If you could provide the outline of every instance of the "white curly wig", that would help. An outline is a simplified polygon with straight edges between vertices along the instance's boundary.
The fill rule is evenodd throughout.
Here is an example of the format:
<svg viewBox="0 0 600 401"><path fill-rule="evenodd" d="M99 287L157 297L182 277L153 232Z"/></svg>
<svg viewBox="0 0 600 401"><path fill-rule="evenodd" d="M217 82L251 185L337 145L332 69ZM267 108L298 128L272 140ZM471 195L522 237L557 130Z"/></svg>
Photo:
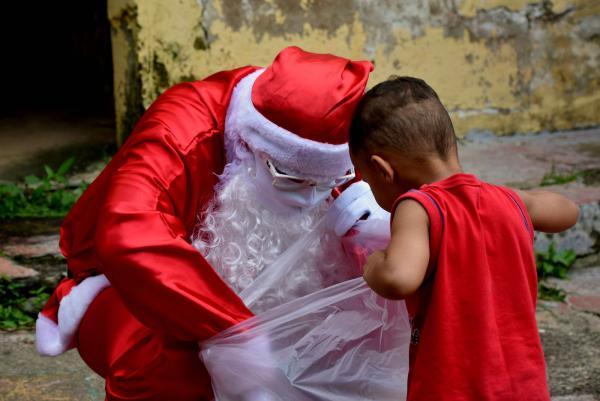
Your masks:
<svg viewBox="0 0 600 401"><path fill-rule="evenodd" d="M263 206L257 199L257 191L253 181L255 166L254 156L242 143L238 143L230 156L236 159L227 165L215 190L216 195L205 211L199 216L199 224L192 239L193 246L200 251L235 292L239 294L245 289L287 249L303 236L315 228L324 215L328 206L327 202L307 212L290 215L274 213ZM314 241L295 262L288 275L281 277L275 288L266 289L264 296L249 306L257 313L336 283L352 278L354 274L342 248L340 240L332 231L325 228L319 233L320 241Z"/></svg>

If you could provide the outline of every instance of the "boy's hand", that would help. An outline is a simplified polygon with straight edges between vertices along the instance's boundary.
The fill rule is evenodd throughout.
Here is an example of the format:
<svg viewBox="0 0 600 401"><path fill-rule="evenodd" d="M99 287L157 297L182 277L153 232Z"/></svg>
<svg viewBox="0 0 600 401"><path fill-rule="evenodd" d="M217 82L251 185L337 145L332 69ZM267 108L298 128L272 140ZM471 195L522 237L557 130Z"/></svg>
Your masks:
<svg viewBox="0 0 600 401"><path fill-rule="evenodd" d="M425 277L429 260L429 220L425 209L417 202L413 200L405 200L400 203L396 210L393 222L390 243L385 251L376 251L368 258L364 267L363 276L369 287L382 296L389 299L402 299L414 293L421 285Z"/></svg>

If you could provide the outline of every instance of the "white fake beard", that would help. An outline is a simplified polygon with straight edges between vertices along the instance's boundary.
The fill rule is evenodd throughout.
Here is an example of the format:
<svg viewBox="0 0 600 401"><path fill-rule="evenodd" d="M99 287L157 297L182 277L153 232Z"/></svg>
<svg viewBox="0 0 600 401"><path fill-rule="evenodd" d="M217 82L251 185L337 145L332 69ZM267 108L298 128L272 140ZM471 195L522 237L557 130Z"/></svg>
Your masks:
<svg viewBox="0 0 600 401"><path fill-rule="evenodd" d="M192 239L194 247L200 251L220 275L238 295L252 283L263 270L270 265L287 249L305 234L315 229L317 224L323 217L329 205L325 202L310 211L291 215L282 215L272 212L261 205L257 198L256 188L253 182L255 165L253 156L249 154L241 160L228 164L216 188L216 196L200 217L200 223ZM323 229L319 240L303 252L302 259L297 261L295 266L275 291L269 291L269 296L260 299L252 305L253 312L258 313L328 286L354 277L341 244L341 240L331 230Z"/></svg>

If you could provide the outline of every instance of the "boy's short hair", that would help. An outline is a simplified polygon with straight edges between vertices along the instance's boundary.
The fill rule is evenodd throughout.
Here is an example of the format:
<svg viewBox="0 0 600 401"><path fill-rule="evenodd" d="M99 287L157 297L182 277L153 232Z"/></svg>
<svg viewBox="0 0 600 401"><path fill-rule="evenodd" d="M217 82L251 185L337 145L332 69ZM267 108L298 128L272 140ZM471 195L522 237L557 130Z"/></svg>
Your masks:
<svg viewBox="0 0 600 401"><path fill-rule="evenodd" d="M375 86L366 93L356 109L350 129L349 142L350 149L354 154L364 150L374 151L376 149L392 149L414 158L420 158L436 155L446 160L451 151L455 150L456 144L456 138L451 120L435 91L421 79L410 77L393 77Z"/></svg>

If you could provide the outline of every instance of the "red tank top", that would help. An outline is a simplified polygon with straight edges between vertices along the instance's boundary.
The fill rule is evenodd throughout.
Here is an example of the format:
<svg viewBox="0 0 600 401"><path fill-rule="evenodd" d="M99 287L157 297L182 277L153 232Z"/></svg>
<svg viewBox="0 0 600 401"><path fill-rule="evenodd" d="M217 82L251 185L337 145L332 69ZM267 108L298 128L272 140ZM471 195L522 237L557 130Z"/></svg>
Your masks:
<svg viewBox="0 0 600 401"><path fill-rule="evenodd" d="M408 401L443 401L447 400L474 401L549 401L544 359L535 317L537 290L537 279L533 245L533 231L531 221L520 198L511 189L487 184L468 174L456 174L444 180L404 194L397 200L396 205L403 199L413 199L421 204L427 212L430 223L430 263L425 281L416 293L406 299L412 326L408 388Z"/></svg>

